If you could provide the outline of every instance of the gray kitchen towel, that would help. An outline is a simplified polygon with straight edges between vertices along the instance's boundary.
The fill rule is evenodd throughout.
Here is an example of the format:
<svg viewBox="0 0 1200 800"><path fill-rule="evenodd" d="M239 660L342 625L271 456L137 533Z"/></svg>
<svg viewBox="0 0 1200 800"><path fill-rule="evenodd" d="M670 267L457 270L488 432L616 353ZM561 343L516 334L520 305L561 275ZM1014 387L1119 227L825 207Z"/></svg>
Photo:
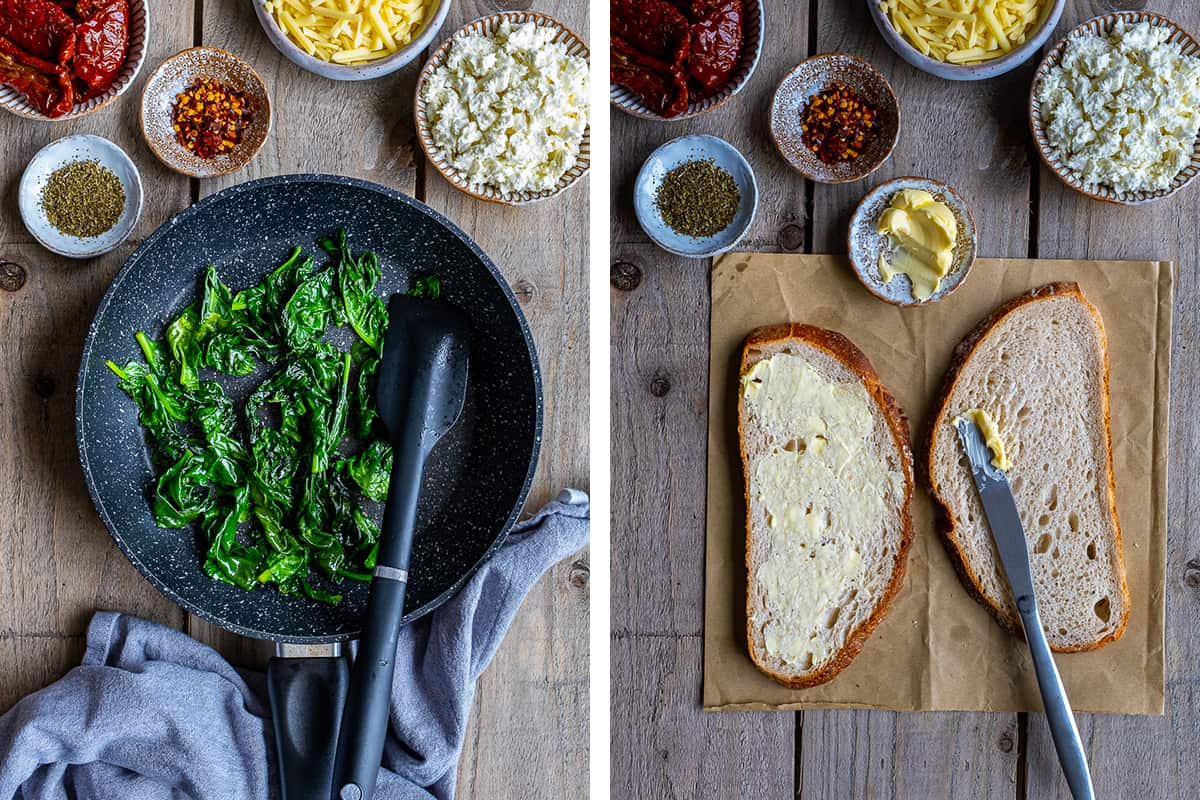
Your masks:
<svg viewBox="0 0 1200 800"><path fill-rule="evenodd" d="M0 719L0 800L183 800L247 800L278 796L273 736L263 674L231 667L217 652L174 629L124 614L98 611L89 626L84 661L57 682L21 700ZM585 493L568 489L529 520L514 527L506 542L449 602L401 631L391 709L391 724L376 796L390 800L447 800L454 795L455 774L477 679L493 656L527 592L548 568L587 545L590 507Z"/></svg>

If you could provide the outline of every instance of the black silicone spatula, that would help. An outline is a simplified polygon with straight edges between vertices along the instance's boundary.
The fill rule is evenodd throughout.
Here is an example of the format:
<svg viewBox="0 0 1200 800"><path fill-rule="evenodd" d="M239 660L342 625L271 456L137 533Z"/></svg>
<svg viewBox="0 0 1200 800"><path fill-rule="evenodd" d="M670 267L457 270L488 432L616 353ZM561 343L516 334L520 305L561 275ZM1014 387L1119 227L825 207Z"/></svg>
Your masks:
<svg viewBox="0 0 1200 800"><path fill-rule="evenodd" d="M402 620L417 502L423 469L430 451L460 416L466 394L468 366L468 324L464 315L448 303L396 294L389 300L389 324L378 374L377 402L379 414L387 429L393 449L393 464L376 562L359 647L351 675L349 691L340 726L332 792L333 800L369 800L374 794L387 729L397 641Z"/></svg>

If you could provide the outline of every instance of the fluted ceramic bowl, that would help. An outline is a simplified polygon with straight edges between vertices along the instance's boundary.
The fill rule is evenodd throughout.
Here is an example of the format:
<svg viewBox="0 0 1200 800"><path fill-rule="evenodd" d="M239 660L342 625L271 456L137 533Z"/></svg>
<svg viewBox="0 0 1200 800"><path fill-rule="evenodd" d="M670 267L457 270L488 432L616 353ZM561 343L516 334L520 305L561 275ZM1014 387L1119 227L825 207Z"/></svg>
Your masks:
<svg viewBox="0 0 1200 800"><path fill-rule="evenodd" d="M60 122L79 118L91 114L109 104L126 91L136 78L143 64L146 53L146 43L150 22L148 0L129 0L130 12L129 37L126 58L114 81L106 92L82 102L76 103L72 110L60 117L48 117L32 106L24 95L9 86L0 84L0 107L24 118L41 121Z"/></svg>
<svg viewBox="0 0 1200 800"><path fill-rule="evenodd" d="M1133 206L1153 202L1175 194L1192 182L1200 172L1200 136L1194 144L1190 162L1166 189L1150 192L1119 192L1105 185L1085 185L1078 175L1065 164L1063 159L1049 141L1042 116L1042 107L1037 95L1042 83L1052 68L1060 64L1067 44L1075 37L1087 35L1101 35L1111 31L1117 23L1123 21L1130 24L1144 22L1167 28L1171 33L1168 41L1180 43L1184 54L1195 58L1200 57L1200 43L1176 23L1168 18L1154 13L1130 11L1112 13L1090 19L1075 28L1049 51L1035 73L1030 92L1028 115L1033 138L1043 162L1061 180L1074 191L1093 199L1120 205Z"/></svg>
<svg viewBox="0 0 1200 800"><path fill-rule="evenodd" d="M457 189L477 199L512 206L528 205L558 195L582 178L590 170L590 123L585 130L575 164L563 174L555 187L546 191L507 193L489 185L472 186L459 171L447 161L430 134L423 89L430 75L445 64L453 42L460 38L474 34L490 36L505 20L514 25L530 22L555 30L554 42L565 44L568 54L590 60L590 52L585 41L564 24L548 16L534 12L513 11L497 13L479 18L459 29L434 52L422 69L416 85L414 114L418 140L428 160L449 183Z"/></svg>
<svg viewBox="0 0 1200 800"><path fill-rule="evenodd" d="M613 107L633 116L656 121L675 122L698 116L720 107L743 89L754 73L761 55L763 44L764 10L762 0L743 0L743 45L740 59L723 88L714 95L691 103L683 113L673 117L665 117L653 111L634 93L625 87L614 83L610 83L610 101Z"/></svg>

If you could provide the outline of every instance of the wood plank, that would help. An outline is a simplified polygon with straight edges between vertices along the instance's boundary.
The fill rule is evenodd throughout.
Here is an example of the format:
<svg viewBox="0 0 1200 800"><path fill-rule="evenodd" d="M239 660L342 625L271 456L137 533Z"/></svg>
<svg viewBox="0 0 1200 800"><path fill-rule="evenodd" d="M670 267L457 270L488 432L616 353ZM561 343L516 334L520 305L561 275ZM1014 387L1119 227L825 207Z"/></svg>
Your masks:
<svg viewBox="0 0 1200 800"><path fill-rule="evenodd" d="M979 226L979 253L991 256L1027 256L1029 177L1026 152L1027 128L1022 115L1029 78L1035 65L1027 65L1006 76L986 82L954 83L937 79L908 65L889 48L874 26L866 5L858 2L818 16L816 52L845 51L870 61L890 80L901 105L901 133L891 159L866 180L840 185L815 185L813 195L813 251L841 253L846 251L846 222L866 190L899 175L924 175L949 183L964 196ZM803 798L875 795L884 797L1007 798L1013 796L1017 769L1017 715L964 713L902 714L874 711L805 711L800 751L803 765Z"/></svg>
<svg viewBox="0 0 1200 800"><path fill-rule="evenodd" d="M225 177L199 182L199 197L254 179L286 173L317 172L353 176L386 185L411 195L415 193L417 171L414 160L415 137L410 103L419 66L415 63L391 76L368 82L331 81L305 71L291 63L267 41L251 4L234 0L204 0L201 43L227 49L250 63L269 89L273 107L273 126L270 138L246 169ZM236 665L262 667L274 650L269 643L248 639L213 626L196 617L188 617L188 633L213 646Z"/></svg>
<svg viewBox="0 0 1200 800"><path fill-rule="evenodd" d="M1176 196L1135 210L1102 204L1076 194L1042 166L1038 210L1038 256L1046 258L1101 258L1176 261L1178 272L1173 351L1166 577L1166 714L1159 717L1080 715L1078 720L1098 797L1132 797L1145 795L1174 800L1194 796L1194 764L1200 748L1200 630L1195 623L1200 602L1200 484L1193 454L1200 445L1200 400L1191 389L1200 379L1200 367L1195 354L1200 311L1195 300L1200 283L1200 240L1194 222L1200 212L1200 197L1194 187ZM1026 744L1029 798L1070 798L1042 714L1030 714ZM1117 8L1143 8L1144 2L1090 2L1069 3L1054 40L1084 19ZM1200 6L1175 3L1171 9L1150 8L1168 14L1188 31L1200 32Z"/></svg>
<svg viewBox="0 0 1200 800"><path fill-rule="evenodd" d="M0 708L6 708L20 692L56 679L78 654L77 648L51 658L45 643L81 634L96 607L133 612L174 626L182 625L182 613L137 573L108 537L86 492L75 443L74 386L83 340L94 310L116 271L143 238L188 201L188 181L164 169L146 150L135 123L141 87L152 66L192 41L191 0L164 0L149 33L147 68L127 93L107 108L79 120L54 124L31 122L6 113L0 119L0 140L6 145L0 156L5 183L4 214L0 214L0 260L17 263L25 281L17 291L0 291L0 316L8 345L0 355L0 407L6 411L0 423L0 506L7 510L0 529L0 631L9 643L0 649L0 674L17 676L0 699ZM56 138L77 133L95 133L118 143L139 165L146 194L145 212L131 239L105 258L75 262L50 254L35 243L22 226L16 202L16 187L23 169L39 148Z"/></svg>
<svg viewBox="0 0 1200 800"><path fill-rule="evenodd" d="M870 797L876 800L905 800L909 798L992 798L1008 800L1014 796L1018 757L1017 715L1011 714L953 713L902 713L879 711L807 711L802 713L800 798L829 798Z"/></svg>
<svg viewBox="0 0 1200 800"><path fill-rule="evenodd" d="M460 768L459 794L464 797L583 796L587 791L587 682L588 636L586 592L571 586L570 579L583 580L583 573L572 563L586 564L586 551L552 569L527 598L495 659L481 679ZM588 178L583 179L560 196L528 207L512 208L478 201L454 189L431 167L424 163L424 200L462 227L492 258L516 294L532 330L541 367L545 405L542 450L526 509L535 510L567 486L588 489L588 446ZM530 7L530 3L495 0L467 0L453 5L438 41L443 41L469 20L498 11ZM578 0L539 2L534 9L555 18L586 38L588 5Z"/></svg>
<svg viewBox="0 0 1200 800"><path fill-rule="evenodd" d="M589 587L586 555L582 554L558 564L532 589L493 660L478 683L460 766L458 798L486 800L497 797L563 798L587 795L588 759L589 682L587 664Z"/></svg>
<svg viewBox="0 0 1200 800"><path fill-rule="evenodd" d="M0 684L0 710L6 711L25 696L46 686L80 663L86 644L84 635L16 635L0 637L0 662L3 666L5 678Z"/></svg>
<svg viewBox="0 0 1200 800"><path fill-rule="evenodd" d="M622 800L660 800L664 798L754 798L758 800L780 800L795 797L793 746L795 714L746 712L703 712L699 694L702 639L698 636L663 636L621 635L612 640L612 711L611 798ZM828 795L843 798L864 795Z"/></svg>
<svg viewBox="0 0 1200 800"><path fill-rule="evenodd" d="M629 292L615 287L611 294L612 444L612 796L623 798L694 797L787 797L794 791L796 714L706 714L700 710L706 440L707 435L710 262L672 257L648 241L633 216L631 196L637 171L655 148L675 136L706 132L726 139L742 151L755 171L760 194L759 214L741 247L751 249L801 248L807 216L803 181L776 155L762 119L778 80L807 54L809 2L766 1L768 35L757 70L740 94L710 114L678 123L652 123L612 110L613 161L611 168L612 261L637 268L641 283Z"/></svg>

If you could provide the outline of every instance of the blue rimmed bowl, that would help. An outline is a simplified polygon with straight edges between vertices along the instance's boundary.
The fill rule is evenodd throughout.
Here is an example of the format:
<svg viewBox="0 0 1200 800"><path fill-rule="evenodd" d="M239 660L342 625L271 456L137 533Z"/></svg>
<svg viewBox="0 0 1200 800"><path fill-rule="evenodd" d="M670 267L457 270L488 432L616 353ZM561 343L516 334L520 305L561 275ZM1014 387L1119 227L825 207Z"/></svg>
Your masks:
<svg viewBox="0 0 1200 800"><path fill-rule="evenodd" d="M634 186L634 204L636 216L643 230L658 246L673 254L690 258L708 258L730 250L740 241L752 223L758 205L758 189L752 169L742 154L728 142L712 135L690 135L668 141L653 152L640 169ZM665 175L677 165L696 160L709 160L732 176L739 189L739 208L733 220L725 229L710 237L697 238L677 233L666 224L658 208L656 196Z"/></svg>

